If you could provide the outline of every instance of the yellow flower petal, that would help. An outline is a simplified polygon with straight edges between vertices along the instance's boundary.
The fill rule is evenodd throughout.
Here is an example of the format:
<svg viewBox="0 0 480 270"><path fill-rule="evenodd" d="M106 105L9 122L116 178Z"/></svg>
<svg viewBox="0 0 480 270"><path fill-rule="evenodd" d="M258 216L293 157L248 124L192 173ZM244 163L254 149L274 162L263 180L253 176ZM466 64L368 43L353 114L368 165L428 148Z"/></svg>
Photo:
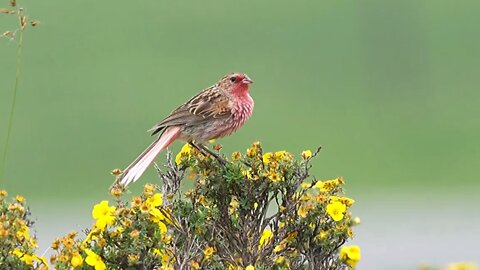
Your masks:
<svg viewBox="0 0 480 270"><path fill-rule="evenodd" d="M83 259L81 255L77 253L78 254L73 255L70 261L70 263L73 267L77 267L83 264Z"/></svg>
<svg viewBox="0 0 480 270"><path fill-rule="evenodd" d="M205 252L203 252L206 259L208 259L214 254L215 250L213 247L211 247L207 246L204 251Z"/></svg>
<svg viewBox="0 0 480 270"><path fill-rule="evenodd" d="M91 266L94 266L95 270L104 270L106 269L106 265L105 264L100 256L89 249L85 249L87 256L85 260L86 263Z"/></svg>
<svg viewBox="0 0 480 270"><path fill-rule="evenodd" d="M115 220L115 216L113 214L116 209L114 206L110 206L108 205L108 201L105 200L99 203L100 204L95 205L92 211L92 217L97 220L96 221L96 225L100 230L104 230L107 224L112 226Z"/></svg>
<svg viewBox="0 0 480 270"><path fill-rule="evenodd" d="M335 201L336 202L332 202L326 206L326 211L329 215L334 221L339 221L343 219L345 211L346 211L346 206L343 204L339 202Z"/></svg>
<svg viewBox="0 0 480 270"><path fill-rule="evenodd" d="M272 152L268 152L268 153L263 154L262 161L263 159L263 163L267 164L271 161L274 160L274 154Z"/></svg>
<svg viewBox="0 0 480 270"><path fill-rule="evenodd" d="M192 146L188 143L186 143L182 148L180 152L176 155L175 162L178 166L181 162L183 157L188 157L189 159L192 154L193 150Z"/></svg>
<svg viewBox="0 0 480 270"><path fill-rule="evenodd" d="M151 206L149 207L154 207L161 206L163 203L163 194L161 193L155 193L153 196L148 198L147 201L147 203Z"/></svg>
<svg viewBox="0 0 480 270"><path fill-rule="evenodd" d="M308 159L312 157L312 153L311 150L306 150L302 152L301 155L303 159Z"/></svg>
<svg viewBox="0 0 480 270"><path fill-rule="evenodd" d="M269 229L264 229L264 230L260 239L259 242L258 248L259 250L265 246L270 242L273 237L273 232Z"/></svg>
<svg viewBox="0 0 480 270"><path fill-rule="evenodd" d="M356 245L353 245L349 246L345 246L340 249L340 259L347 263L350 267L354 268L356 265L361 259L361 254L360 247Z"/></svg>

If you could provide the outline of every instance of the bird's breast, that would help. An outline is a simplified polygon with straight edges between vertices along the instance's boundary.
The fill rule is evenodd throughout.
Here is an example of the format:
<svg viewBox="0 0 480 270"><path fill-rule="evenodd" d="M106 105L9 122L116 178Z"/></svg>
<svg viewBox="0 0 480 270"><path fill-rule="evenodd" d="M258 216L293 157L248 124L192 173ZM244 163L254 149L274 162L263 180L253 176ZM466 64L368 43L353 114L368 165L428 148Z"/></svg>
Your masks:
<svg viewBox="0 0 480 270"><path fill-rule="evenodd" d="M234 130L235 130L240 127L249 119L253 112L254 103L253 100L249 94L247 93L244 97L240 98L233 104L232 113L232 122Z"/></svg>

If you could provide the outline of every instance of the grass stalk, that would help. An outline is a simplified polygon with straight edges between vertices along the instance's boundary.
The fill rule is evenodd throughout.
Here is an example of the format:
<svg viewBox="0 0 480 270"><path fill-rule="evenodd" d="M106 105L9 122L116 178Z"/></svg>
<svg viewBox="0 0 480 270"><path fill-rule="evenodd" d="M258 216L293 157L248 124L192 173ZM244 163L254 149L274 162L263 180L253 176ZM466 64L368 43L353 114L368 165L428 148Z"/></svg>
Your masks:
<svg viewBox="0 0 480 270"><path fill-rule="evenodd" d="M5 168L7 159L11 133L13 122L16 104L17 94L19 85L21 70L21 65L23 42L23 28L20 29L19 41L17 49L16 64L16 70L15 81L11 106L10 112L8 120L7 132L5 141L1 164L0 165L0 183L1 183L5 174ZM22 24L22 17L23 15L19 13L20 26Z"/></svg>

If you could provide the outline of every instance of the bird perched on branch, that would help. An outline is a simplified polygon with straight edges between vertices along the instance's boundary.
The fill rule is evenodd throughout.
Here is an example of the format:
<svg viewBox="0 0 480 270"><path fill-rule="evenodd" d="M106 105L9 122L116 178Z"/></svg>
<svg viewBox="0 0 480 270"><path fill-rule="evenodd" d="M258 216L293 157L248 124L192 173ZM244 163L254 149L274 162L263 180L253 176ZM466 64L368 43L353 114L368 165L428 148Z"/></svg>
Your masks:
<svg viewBox="0 0 480 270"><path fill-rule="evenodd" d="M213 155L203 144L209 140L219 138L230 135L243 125L253 113L254 102L249 93L249 85L254 82L245 74L237 73L227 75L214 85L205 89L180 106L158 124L151 129L152 135L159 134L158 138L126 168L116 181L124 186L139 179L148 167L161 152L177 139L185 141L202 151L206 151Z"/></svg>

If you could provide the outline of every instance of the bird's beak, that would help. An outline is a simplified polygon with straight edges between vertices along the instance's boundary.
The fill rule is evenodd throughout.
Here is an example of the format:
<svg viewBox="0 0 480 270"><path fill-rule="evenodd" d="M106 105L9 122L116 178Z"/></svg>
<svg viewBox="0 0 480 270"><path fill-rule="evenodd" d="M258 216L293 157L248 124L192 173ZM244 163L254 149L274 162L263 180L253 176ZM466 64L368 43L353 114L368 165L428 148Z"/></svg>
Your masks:
<svg viewBox="0 0 480 270"><path fill-rule="evenodd" d="M246 75L245 74L244 80L243 78L242 83L246 84L250 84L254 82L253 81L251 78Z"/></svg>

